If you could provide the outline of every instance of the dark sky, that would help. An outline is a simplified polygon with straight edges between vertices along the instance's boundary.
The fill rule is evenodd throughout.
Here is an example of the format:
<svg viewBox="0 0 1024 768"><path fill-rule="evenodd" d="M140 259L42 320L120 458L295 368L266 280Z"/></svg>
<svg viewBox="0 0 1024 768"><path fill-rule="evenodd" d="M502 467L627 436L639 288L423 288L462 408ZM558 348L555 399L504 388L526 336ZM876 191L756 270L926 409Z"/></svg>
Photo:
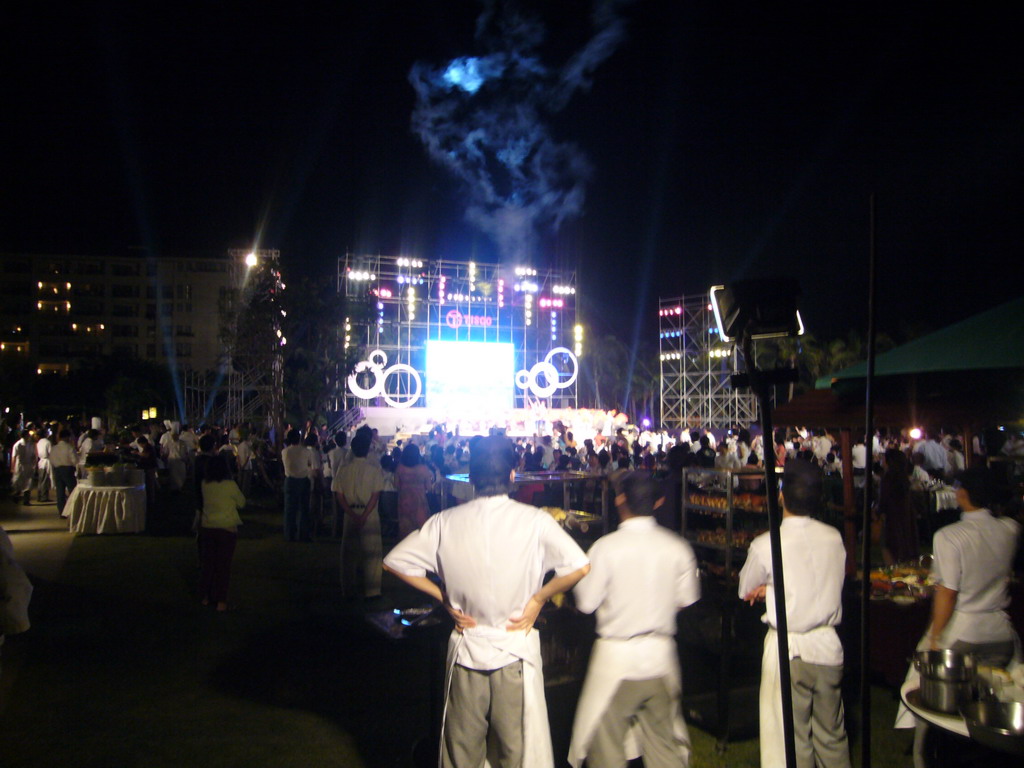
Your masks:
<svg viewBox="0 0 1024 768"><path fill-rule="evenodd" d="M582 213L557 229L543 228L534 262L576 268L588 322L629 339L638 316L649 339L659 298L704 291L714 282L778 273L800 277L808 328L825 338L864 326L870 194L877 196L880 326L895 333L914 326L939 327L1021 293L1020 245L1024 240L1024 111L1020 31L1010 16L953 3L710 3L639 1L613 4L625 35L560 110L539 113L552 139L575 145L590 167ZM416 61L440 70L454 57L485 53L474 34L480 1L374 2L362 3L248 3L96 4L26 3L5 18L2 31L3 91L0 251L120 253L129 248L217 252L254 243L281 250L285 269L328 270L347 251L483 260L497 259L496 246L463 218L469 193L452 174L432 161L410 125L416 98L408 76ZM594 35L589 0L526 3L540 13L548 38L534 53L555 72Z"/></svg>

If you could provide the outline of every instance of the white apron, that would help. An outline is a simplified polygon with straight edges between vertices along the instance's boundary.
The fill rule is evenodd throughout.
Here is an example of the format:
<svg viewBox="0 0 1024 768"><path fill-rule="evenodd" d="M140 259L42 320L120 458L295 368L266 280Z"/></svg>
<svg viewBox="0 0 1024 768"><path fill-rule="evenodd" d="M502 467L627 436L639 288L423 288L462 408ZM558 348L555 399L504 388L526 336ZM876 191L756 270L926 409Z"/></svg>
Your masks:
<svg viewBox="0 0 1024 768"><path fill-rule="evenodd" d="M511 632L498 628L479 626L465 629L466 638L485 638L493 647L512 654L523 662L523 737L524 743L523 768L553 768L554 763L546 705L539 631L534 627L528 635L523 631ZM446 667L445 692L445 713L447 708L451 674L455 664L458 651L465 638L454 630L449 638ZM443 733L444 725L442 723L441 749L444 749ZM485 760L485 767L491 765Z"/></svg>
<svg viewBox="0 0 1024 768"><path fill-rule="evenodd" d="M992 639L984 642L1001 642L1011 638L1015 645L1015 657L1018 661L1021 655L1020 642L1005 611L995 611L980 613L970 613L954 610L950 620L940 636L938 644L939 649L949 649L968 632L973 636L987 636ZM914 728L917 723L916 717L901 700L896 717L894 728ZM909 683L919 687L920 674L911 662L905 680L905 684ZM930 631L932 627L930 623L916 648L917 651L931 649Z"/></svg>
<svg viewBox="0 0 1024 768"><path fill-rule="evenodd" d="M649 679L662 676L666 679L673 702L673 734L681 743L680 766L688 766L690 753L690 742L687 728L681 712L681 677L674 638L663 636L650 635L625 640L598 638L594 644L585 681L576 710L568 759L573 768L579 768L585 759L597 727L621 681L629 679ZM632 760L641 756L638 722L627 731L624 747L627 759ZM647 673L640 677L631 677L639 667Z"/></svg>
<svg viewBox="0 0 1024 768"><path fill-rule="evenodd" d="M783 768L786 764L781 698L781 691L777 631L769 626L764 642L759 693L759 722L760 764L762 768Z"/></svg>

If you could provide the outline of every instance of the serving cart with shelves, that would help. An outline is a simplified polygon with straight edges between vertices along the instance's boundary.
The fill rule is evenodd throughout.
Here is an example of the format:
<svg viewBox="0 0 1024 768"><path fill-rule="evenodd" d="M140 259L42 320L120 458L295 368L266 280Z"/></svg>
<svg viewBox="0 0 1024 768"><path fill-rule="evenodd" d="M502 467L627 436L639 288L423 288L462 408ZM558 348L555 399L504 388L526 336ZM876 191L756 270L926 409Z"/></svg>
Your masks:
<svg viewBox="0 0 1024 768"><path fill-rule="evenodd" d="M762 607L750 608L737 597L738 573L743 563L751 540L769 527L763 470L748 468L732 470L722 469L686 468L682 472L681 534L692 544L702 572L703 602L714 617L700 634L688 637L696 647L692 652L717 660L717 676L711 693L704 697L705 706L690 707L691 714L717 737L717 750L724 751L733 728L746 732L754 723L733 723L732 712L757 712L757 684L763 627L760 622ZM737 623L742 626L742 642L737 644Z"/></svg>

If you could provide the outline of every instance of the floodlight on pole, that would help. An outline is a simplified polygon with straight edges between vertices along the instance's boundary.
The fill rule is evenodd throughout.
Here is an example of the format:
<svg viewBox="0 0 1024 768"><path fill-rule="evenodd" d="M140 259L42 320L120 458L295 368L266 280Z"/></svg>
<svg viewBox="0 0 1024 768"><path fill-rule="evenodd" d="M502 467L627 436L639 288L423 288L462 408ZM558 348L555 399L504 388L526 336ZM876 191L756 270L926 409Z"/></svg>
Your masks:
<svg viewBox="0 0 1024 768"><path fill-rule="evenodd" d="M744 333L752 340L777 338L804 334L804 327L796 302L799 295L799 286L796 280L750 280L738 281L727 287L721 285L710 288L711 307L714 313L721 342L739 341Z"/></svg>
<svg viewBox="0 0 1024 768"><path fill-rule="evenodd" d="M773 435L770 394L772 385L794 379L796 369L758 370L753 352L753 340L801 335L804 331L797 307L797 299L800 294L798 281L790 279L739 280L727 286L715 286L710 291L711 305L717 324L721 342L736 342L742 350L747 374L732 376L733 387L750 386L759 400L762 433L767 436ZM788 625L781 541L781 511L779 507L775 452L765 451L766 506L768 511L772 580L775 603L778 659L786 768L796 768L792 695L789 659Z"/></svg>
<svg viewBox="0 0 1024 768"><path fill-rule="evenodd" d="M245 265L249 268L255 267L258 261L257 256L255 252L251 252L246 255L245 260Z"/></svg>

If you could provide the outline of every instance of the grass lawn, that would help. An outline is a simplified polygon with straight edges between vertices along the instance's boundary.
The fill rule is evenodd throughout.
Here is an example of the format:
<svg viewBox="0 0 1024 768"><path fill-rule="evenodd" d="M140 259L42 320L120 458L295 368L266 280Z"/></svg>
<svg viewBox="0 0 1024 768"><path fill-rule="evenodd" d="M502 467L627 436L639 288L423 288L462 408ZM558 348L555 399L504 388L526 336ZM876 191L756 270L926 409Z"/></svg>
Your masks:
<svg viewBox="0 0 1024 768"><path fill-rule="evenodd" d="M33 630L9 641L4 649L5 699L0 705L0 766L97 766L102 768L176 766L408 766L413 742L426 731L430 659L422 641L390 641L368 627L356 607L343 603L338 585L338 543L286 544L279 535L278 516L271 508L248 508L234 563L231 600L234 610L223 616L200 606L194 596L197 574L195 540L184 532L186 515L170 515L162 535L76 537L58 581L38 582L32 606ZM873 699L874 764L881 767L911 764L904 752L908 735L889 728L896 706L889 693L876 688ZM731 743L724 754L716 753L714 737L692 727L695 766L758 766L757 739ZM563 691L550 699L556 756L563 757L574 699ZM419 602L395 581L387 579L384 590L400 604Z"/></svg>

